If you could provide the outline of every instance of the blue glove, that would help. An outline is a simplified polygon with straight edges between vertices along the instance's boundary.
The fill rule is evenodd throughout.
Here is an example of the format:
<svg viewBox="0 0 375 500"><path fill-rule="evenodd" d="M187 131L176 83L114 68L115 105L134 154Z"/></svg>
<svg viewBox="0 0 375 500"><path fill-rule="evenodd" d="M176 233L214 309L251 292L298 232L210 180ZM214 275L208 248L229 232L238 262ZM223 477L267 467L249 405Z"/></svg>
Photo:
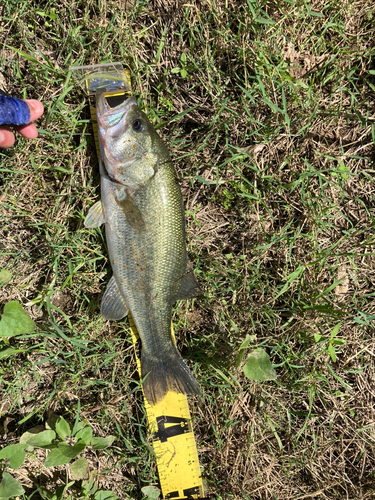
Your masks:
<svg viewBox="0 0 375 500"><path fill-rule="evenodd" d="M26 125L30 123L30 109L26 102L20 99L14 98L5 92L0 89L0 125L13 125L17 126Z"/></svg>

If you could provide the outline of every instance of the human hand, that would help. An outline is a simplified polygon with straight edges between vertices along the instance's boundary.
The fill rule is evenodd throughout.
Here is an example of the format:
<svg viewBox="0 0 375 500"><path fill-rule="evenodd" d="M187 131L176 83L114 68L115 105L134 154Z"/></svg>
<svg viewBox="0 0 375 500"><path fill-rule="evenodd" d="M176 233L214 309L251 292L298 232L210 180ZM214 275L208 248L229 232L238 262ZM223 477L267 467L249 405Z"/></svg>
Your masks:
<svg viewBox="0 0 375 500"><path fill-rule="evenodd" d="M28 125L18 126L14 126L13 128L23 135L25 138L32 139L36 138L38 134L36 127L32 122L42 116L44 109L43 104L37 100L31 99L25 101L28 105L30 109L30 122ZM0 128L0 148L8 148L14 145L15 139L14 133L10 127L3 124Z"/></svg>

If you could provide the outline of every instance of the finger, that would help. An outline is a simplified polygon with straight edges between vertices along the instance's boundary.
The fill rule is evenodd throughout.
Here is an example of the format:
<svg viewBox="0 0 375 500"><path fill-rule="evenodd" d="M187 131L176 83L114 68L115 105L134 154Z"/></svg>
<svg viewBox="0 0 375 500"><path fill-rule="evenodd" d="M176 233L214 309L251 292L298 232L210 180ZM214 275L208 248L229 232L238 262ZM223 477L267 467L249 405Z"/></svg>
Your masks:
<svg viewBox="0 0 375 500"><path fill-rule="evenodd" d="M14 127L17 131L21 133L25 138L29 139L33 139L37 138L38 134L36 126L32 123L29 124L24 126Z"/></svg>
<svg viewBox="0 0 375 500"><path fill-rule="evenodd" d="M15 139L13 132L7 127L0 127L0 147L3 148L8 148L14 145Z"/></svg>
<svg viewBox="0 0 375 500"><path fill-rule="evenodd" d="M44 109L43 105L40 101L34 100L24 100L28 105L30 109L30 120L31 122L39 118L43 113ZM32 123L24 126L14 127L19 132L26 138L31 139L35 139L38 135L36 126Z"/></svg>
<svg viewBox="0 0 375 500"><path fill-rule="evenodd" d="M28 105L30 109L30 121L32 122L40 117L43 113L44 109L43 105L40 101L33 99L28 99L30 100L25 100L25 101Z"/></svg>

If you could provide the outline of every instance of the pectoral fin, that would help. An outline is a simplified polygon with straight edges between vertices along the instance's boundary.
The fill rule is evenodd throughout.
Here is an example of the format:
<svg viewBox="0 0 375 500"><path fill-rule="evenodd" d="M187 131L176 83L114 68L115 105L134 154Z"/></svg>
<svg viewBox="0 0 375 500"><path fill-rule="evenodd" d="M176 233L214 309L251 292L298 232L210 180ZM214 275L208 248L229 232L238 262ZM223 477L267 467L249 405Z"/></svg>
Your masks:
<svg viewBox="0 0 375 500"><path fill-rule="evenodd" d="M122 297L116 282L113 275L108 284L102 299L100 312L102 317L107 320L114 321L118 321L125 317L128 313L128 309Z"/></svg>
<svg viewBox="0 0 375 500"><path fill-rule="evenodd" d="M198 283L193 271L193 265L188 261L185 274L182 279L180 288L174 301L181 300L190 299L195 297L201 294L202 292L199 287Z"/></svg>
<svg viewBox="0 0 375 500"><path fill-rule="evenodd" d="M144 231L146 228L145 222L142 214L132 198L127 191L125 187L121 189L117 190L115 195L117 204L121 209L126 218L127 221L132 228L133 229L139 231Z"/></svg>
<svg viewBox="0 0 375 500"><path fill-rule="evenodd" d="M84 222L85 227L90 228L94 228L99 227L104 223L105 223L103 211L101 201L98 201L90 208Z"/></svg>

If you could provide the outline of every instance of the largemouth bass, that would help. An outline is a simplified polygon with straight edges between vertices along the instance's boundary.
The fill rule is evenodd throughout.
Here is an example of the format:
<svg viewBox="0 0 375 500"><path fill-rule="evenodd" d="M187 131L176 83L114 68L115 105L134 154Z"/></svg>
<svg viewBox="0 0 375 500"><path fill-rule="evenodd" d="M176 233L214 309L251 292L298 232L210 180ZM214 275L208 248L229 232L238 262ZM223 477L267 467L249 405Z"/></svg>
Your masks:
<svg viewBox="0 0 375 500"><path fill-rule="evenodd" d="M171 334L172 305L177 300L197 296L198 286L187 256L185 237L185 223L182 196L168 151L145 114L139 108L133 96L112 109L103 94L98 94L96 104L99 140L104 164L100 161L101 187L101 201L92 206L85 221L85 227L97 227L105 223L107 244L113 276L109 282L101 303L101 315L107 320L120 320L130 311L142 341L141 368L145 397L151 405L159 402L169 390L186 394L199 394L199 386L174 345Z"/></svg>

